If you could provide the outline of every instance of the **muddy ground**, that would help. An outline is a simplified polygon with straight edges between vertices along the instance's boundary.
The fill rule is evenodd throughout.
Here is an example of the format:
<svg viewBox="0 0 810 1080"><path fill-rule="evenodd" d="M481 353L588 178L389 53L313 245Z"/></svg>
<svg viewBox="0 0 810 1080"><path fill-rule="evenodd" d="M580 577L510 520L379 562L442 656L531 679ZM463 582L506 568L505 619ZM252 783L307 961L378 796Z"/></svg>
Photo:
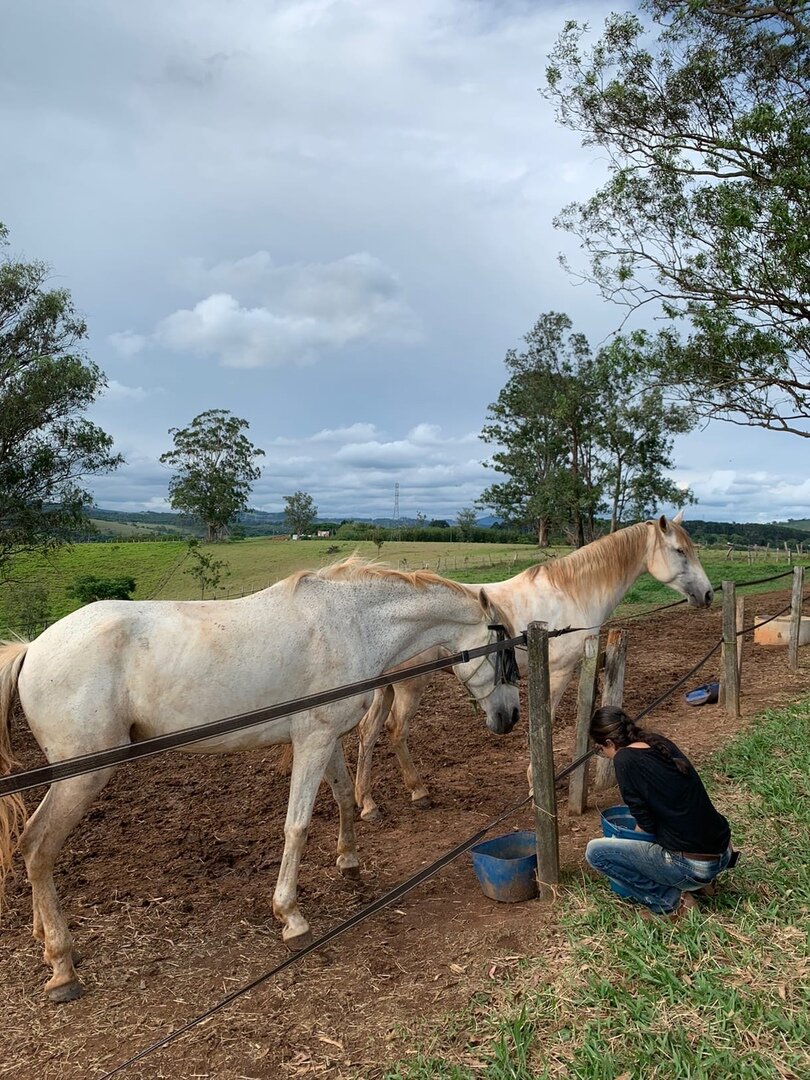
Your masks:
<svg viewBox="0 0 810 1080"><path fill-rule="evenodd" d="M271 900L281 852L288 779L277 772L275 751L207 758L173 754L121 769L75 832L58 863L57 882L84 962L80 972L89 993L76 1003L56 1007L45 1000L41 946L30 937L30 894L22 872L12 879L0 937L0 1078L71 1080L97 1077L287 957L272 915ZM403 900L226 1008L193 1032L122 1073L123 1077L236 1080L316 1076L346 1078L376 1070L406 1049L408 1025L462 1006L528 954L539 959L538 971L550 970L566 955L557 915L566 893L553 903L496 904L482 896L466 855ZM432 811L415 811L401 784L394 757L382 741L376 754L375 789L385 816L381 825L358 824L362 876L356 883L343 880L335 869L336 810L325 784L318 798L300 880L300 902L317 935L438 856L525 795L526 724L503 738L488 733L453 676L440 675L429 690L412 729L413 754L435 800ZM696 762L725 742L757 712L802 696L810 690L810 664L805 657L799 674L788 671L786 650L754 647L748 635L743 649L742 720L730 720L719 706L690 708L677 693L647 723L674 738ZM638 711L681 676L720 636L720 614L676 609L628 623L629 641L625 704L630 712ZM569 820L563 792L559 814L562 870L582 873L584 844L599 831L597 811ZM554 744L559 767L571 759L575 690L572 683L558 713ZM746 615L774 612L790 600L787 590L749 599ZM14 739L26 766L42 761L26 729L17 724ZM719 652L689 685L719 676ZM531 826L526 810L500 829ZM615 791L598 795L602 807L617 801Z"/></svg>

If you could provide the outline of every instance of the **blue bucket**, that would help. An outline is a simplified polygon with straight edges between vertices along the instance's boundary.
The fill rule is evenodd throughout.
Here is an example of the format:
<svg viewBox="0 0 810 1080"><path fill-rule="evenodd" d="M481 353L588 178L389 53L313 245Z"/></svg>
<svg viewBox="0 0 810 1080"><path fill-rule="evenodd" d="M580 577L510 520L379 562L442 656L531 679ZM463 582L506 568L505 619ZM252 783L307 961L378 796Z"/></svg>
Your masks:
<svg viewBox="0 0 810 1080"><path fill-rule="evenodd" d="M533 899L538 893L537 878L536 836L533 831L525 830L514 832L485 841L470 849L474 871L484 894L493 900L510 903Z"/></svg>
<svg viewBox="0 0 810 1080"><path fill-rule="evenodd" d="M636 831L636 821L626 805L621 805L612 807L600 812L603 835L607 838L627 839L654 842L656 838L654 834L646 832ZM624 898L631 897L631 893L618 884L610 880L610 887L616 894Z"/></svg>

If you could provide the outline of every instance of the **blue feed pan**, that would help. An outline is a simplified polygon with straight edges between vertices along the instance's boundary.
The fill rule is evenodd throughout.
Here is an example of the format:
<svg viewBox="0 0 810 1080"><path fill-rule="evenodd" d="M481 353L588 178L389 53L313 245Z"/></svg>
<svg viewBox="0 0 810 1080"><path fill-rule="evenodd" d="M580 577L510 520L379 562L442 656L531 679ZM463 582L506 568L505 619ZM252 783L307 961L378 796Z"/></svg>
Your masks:
<svg viewBox="0 0 810 1080"><path fill-rule="evenodd" d="M500 836L483 842L470 849L474 871L484 894L491 899L503 902L516 902L528 900L538 895L537 878L536 837L533 831L523 830Z"/></svg>
<svg viewBox="0 0 810 1080"><path fill-rule="evenodd" d="M686 703L692 706L700 706L706 704L713 704L718 702L719 694L719 682L710 682L686 692L683 696Z"/></svg>
<svg viewBox="0 0 810 1080"><path fill-rule="evenodd" d="M608 838L640 840L650 842L656 841L654 834L636 831L636 821L626 805L619 805L607 809L601 812L601 819L603 835ZM621 886L610 880L611 891L622 897L631 897L630 893Z"/></svg>

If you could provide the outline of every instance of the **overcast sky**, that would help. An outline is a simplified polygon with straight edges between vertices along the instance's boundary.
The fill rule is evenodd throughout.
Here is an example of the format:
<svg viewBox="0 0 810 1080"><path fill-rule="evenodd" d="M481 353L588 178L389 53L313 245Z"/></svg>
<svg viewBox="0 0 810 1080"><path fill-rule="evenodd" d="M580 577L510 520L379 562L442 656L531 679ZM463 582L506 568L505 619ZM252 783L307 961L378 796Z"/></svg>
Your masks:
<svg viewBox="0 0 810 1080"><path fill-rule="evenodd" d="M251 504L280 511L285 495L304 488L325 514L391 515L398 481L401 514L452 517L497 476L481 466L488 449L476 436L505 378L503 359L543 311L565 311L595 347L617 328L623 313L562 273L555 256L572 245L550 222L565 202L591 194L603 174L603 162L555 124L551 108L538 94L549 49L567 17L599 25L613 4L509 0L141 0L136 5L95 0L29 0L6 8L0 40L0 120L4 158L0 174L0 217L11 231L12 252L47 260L89 320L89 352L109 377L109 389L93 412L128 461L115 475L90 481L99 505L116 509L164 509L169 473L156 459L172 445L168 432L208 408L225 408L250 421L249 437L267 453ZM773 520L810 514L807 447L799 438L714 424L677 442L675 477L691 486L700 499L691 516L725 520Z"/></svg>

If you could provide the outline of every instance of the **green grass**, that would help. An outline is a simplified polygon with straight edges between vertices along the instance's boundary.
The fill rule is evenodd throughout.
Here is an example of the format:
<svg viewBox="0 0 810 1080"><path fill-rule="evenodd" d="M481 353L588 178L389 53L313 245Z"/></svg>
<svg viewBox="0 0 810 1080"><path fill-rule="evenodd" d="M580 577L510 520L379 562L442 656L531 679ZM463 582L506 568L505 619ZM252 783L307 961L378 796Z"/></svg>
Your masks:
<svg viewBox="0 0 810 1080"><path fill-rule="evenodd" d="M40 581L49 593L52 619L62 618L78 605L64 591L79 575L92 574L101 577L128 575L136 579L135 599L199 599L199 589L182 562L187 549L184 539L149 542L80 543L49 556L22 556L13 561L11 575L15 581ZM261 537L212 547L217 557L225 560L231 570L216 593L223 598L260 590L298 569L313 568L356 551L372 559L379 553L372 542L330 540L292 541ZM501 544L385 542L378 557L392 565L411 569L425 567L458 580L472 582L504 580L538 562L567 553L571 548L557 548L541 553L534 547ZM703 562L711 581L718 583L724 578L742 581L788 570L786 562L728 562L721 550L704 549ZM678 598L667 588L645 574L631 589L619 611L628 615ZM9 585L0 589L0 633L6 625L4 598ZM788 585L789 577L782 582L758 587L751 591L763 591ZM336 547L338 552L328 553L329 547Z"/></svg>
<svg viewBox="0 0 810 1080"><path fill-rule="evenodd" d="M194 579L185 573L188 563L182 563L187 550L185 540L132 543L79 543L47 557L28 555L14 559L10 575L14 582L36 581L42 583L49 593L52 619L60 618L76 608L77 603L64 590L80 575L91 574L101 577L128 575L136 579L135 599L199 599L199 589ZM226 560L231 574L223 580L217 596L236 596L262 589L301 568L314 568L357 551L365 557L376 558L377 550L374 543L330 540L292 541L261 537L210 547L217 557ZM385 542L379 556L392 565L414 569L424 566L443 572L473 568L469 571L485 581L503 569L503 577L514 573L515 559L533 550L506 545L397 542ZM4 597L13 584L0 588L0 632L6 627ZM329 547L337 547L337 552L328 553Z"/></svg>
<svg viewBox="0 0 810 1080"><path fill-rule="evenodd" d="M765 716L703 768L717 802L732 821L736 844L745 855L710 908L678 924L643 920L633 909L616 901L602 881L579 878L565 882L563 921L570 952L564 967L538 988L534 962L529 961L490 1008L448 1020L441 1037L428 1037L433 1050L385 1070L385 1080L542 1080L559 1077L587 1080L750 1080L810 1077L810 936L810 865L806 856L810 824L810 703L806 702ZM452 1038L454 1030L475 1033L460 1051Z"/></svg>

